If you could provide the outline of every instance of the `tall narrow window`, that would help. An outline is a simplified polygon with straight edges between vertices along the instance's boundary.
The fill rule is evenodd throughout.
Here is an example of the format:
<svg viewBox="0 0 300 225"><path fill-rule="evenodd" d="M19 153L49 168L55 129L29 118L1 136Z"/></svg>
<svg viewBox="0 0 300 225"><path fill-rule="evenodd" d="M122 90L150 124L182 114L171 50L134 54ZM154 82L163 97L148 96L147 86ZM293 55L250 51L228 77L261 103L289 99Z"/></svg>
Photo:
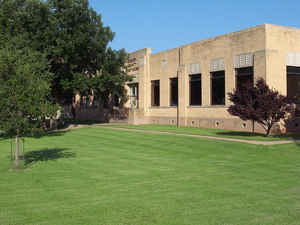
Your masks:
<svg viewBox="0 0 300 225"><path fill-rule="evenodd" d="M151 105L154 106L160 106L160 81L158 80L154 80L152 81L151 82Z"/></svg>
<svg viewBox="0 0 300 225"><path fill-rule="evenodd" d="M170 78L170 106L177 106L178 104L178 78Z"/></svg>
<svg viewBox="0 0 300 225"><path fill-rule="evenodd" d="M130 102L131 108L138 108L138 83L133 83L135 84L132 84L128 87L130 87Z"/></svg>
<svg viewBox="0 0 300 225"><path fill-rule="evenodd" d="M254 78L253 71L253 67L243 67L245 68L240 68L236 69L236 89L238 89L244 87L244 86L249 84L249 85L253 86L253 76Z"/></svg>
<svg viewBox="0 0 300 225"><path fill-rule="evenodd" d="M225 71L218 71L216 72L212 72L211 75L211 104L214 105L225 105Z"/></svg>
<svg viewBox="0 0 300 225"><path fill-rule="evenodd" d="M201 105L202 103L202 95L201 78L201 74L196 74L198 75L190 75L190 81L189 85L190 89L190 105L193 106Z"/></svg>
<svg viewBox="0 0 300 225"><path fill-rule="evenodd" d="M300 67L288 66L287 69L287 97L294 100L295 103L300 104Z"/></svg>

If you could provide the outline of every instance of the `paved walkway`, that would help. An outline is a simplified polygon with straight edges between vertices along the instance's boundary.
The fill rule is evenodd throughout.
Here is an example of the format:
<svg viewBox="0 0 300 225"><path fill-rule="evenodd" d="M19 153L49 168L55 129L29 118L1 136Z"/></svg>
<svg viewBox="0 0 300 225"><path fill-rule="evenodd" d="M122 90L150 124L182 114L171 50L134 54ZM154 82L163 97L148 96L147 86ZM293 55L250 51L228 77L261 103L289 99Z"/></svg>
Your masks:
<svg viewBox="0 0 300 225"><path fill-rule="evenodd" d="M118 130L128 131L135 132L144 133L161 134L165 134L179 136L183 136L199 138L212 139L216 140L229 141L244 143L254 144L259 145L264 145L266 146L283 144L294 143L300 143L300 140L291 140L271 141L259 141L251 140L239 139L222 137L210 136L201 135L187 134L170 132L162 131L144 130L127 128L123 128L113 127L106 124L104 125L97 125L107 129Z"/></svg>

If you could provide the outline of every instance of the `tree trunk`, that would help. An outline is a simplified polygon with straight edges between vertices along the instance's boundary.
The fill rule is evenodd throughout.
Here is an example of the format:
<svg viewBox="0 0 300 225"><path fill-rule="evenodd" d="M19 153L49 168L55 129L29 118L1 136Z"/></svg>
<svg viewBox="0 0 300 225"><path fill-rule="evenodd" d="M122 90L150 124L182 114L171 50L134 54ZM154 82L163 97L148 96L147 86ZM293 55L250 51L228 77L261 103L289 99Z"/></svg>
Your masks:
<svg viewBox="0 0 300 225"><path fill-rule="evenodd" d="M15 143L16 143L15 158L15 164L16 168L19 168L19 131L17 130L16 138Z"/></svg>
<svg viewBox="0 0 300 225"><path fill-rule="evenodd" d="M12 137L10 143L11 141L11 161L13 161L13 142Z"/></svg>
<svg viewBox="0 0 300 225"><path fill-rule="evenodd" d="M76 108L75 103L72 103L71 108L71 113L74 120L76 120Z"/></svg>
<svg viewBox="0 0 300 225"><path fill-rule="evenodd" d="M254 133L254 130L255 122L256 121L252 120L252 133Z"/></svg>
<svg viewBox="0 0 300 225"><path fill-rule="evenodd" d="M266 136L269 136L270 134L271 128L273 127L268 127L267 130Z"/></svg>

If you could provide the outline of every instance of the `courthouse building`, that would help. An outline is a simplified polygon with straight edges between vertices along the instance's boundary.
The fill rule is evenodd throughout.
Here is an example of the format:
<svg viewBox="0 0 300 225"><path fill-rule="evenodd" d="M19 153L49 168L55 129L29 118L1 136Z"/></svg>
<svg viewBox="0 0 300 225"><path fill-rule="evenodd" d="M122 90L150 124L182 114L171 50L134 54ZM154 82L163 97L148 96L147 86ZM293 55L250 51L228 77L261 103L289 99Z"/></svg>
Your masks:
<svg viewBox="0 0 300 225"><path fill-rule="evenodd" d="M242 130L252 130L251 122L245 122L236 117L230 115L227 111L228 107L231 103L228 99L227 93L232 91L246 82L255 80L260 77L264 78L269 86L274 88L284 95L291 97L300 95L300 29L274 25L266 24L200 41L157 53L152 54L150 48L141 49L130 54L127 66L128 73L134 76L133 82L128 83L129 102L126 104L130 107L129 122L135 124L164 124L186 126ZM296 117L289 121L289 129L298 130L299 123ZM256 131L261 130L257 124Z"/></svg>

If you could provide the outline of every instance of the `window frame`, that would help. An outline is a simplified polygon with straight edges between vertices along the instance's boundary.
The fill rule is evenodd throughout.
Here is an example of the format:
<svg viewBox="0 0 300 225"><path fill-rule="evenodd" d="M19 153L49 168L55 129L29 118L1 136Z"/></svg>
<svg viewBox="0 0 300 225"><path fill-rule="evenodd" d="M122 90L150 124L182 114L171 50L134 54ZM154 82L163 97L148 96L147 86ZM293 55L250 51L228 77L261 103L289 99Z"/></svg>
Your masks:
<svg viewBox="0 0 300 225"><path fill-rule="evenodd" d="M246 83L241 85L239 85L238 79L242 77L253 76L250 78L250 82L253 87L254 85L254 67L252 66L248 66L250 67L235 68L235 88L237 89L242 88L245 84L246 86ZM239 71L243 70L247 70L248 69L251 71L246 71L243 73L239 74Z"/></svg>
<svg viewBox="0 0 300 225"><path fill-rule="evenodd" d="M198 74L190 74L189 77L189 106L202 106L202 74L200 73ZM200 81L200 89L198 98L200 102L200 104L192 104L192 82L196 82L199 81ZM199 77L199 80L196 80L192 81L193 76L194 78Z"/></svg>
<svg viewBox="0 0 300 225"><path fill-rule="evenodd" d="M169 106L173 107L177 107L178 105L178 101L179 95L178 90L179 92L178 85L178 77L171 77L173 78L169 78L169 97L170 95L169 102ZM177 103L175 99L174 103L175 102L174 104L173 101L172 102L174 96L173 95L173 91L172 87L173 89L172 83L173 85L175 80L176 82L174 83L177 83Z"/></svg>
<svg viewBox="0 0 300 225"><path fill-rule="evenodd" d="M221 70L219 71L214 71L210 73L210 91L211 95L210 100L211 106L225 106L226 104L226 82L225 78L226 74L225 70ZM224 81L224 86L223 101L221 104L217 103L215 103L212 101L216 98L214 98L214 93L217 93L213 91L213 81L218 79L223 79ZM222 73L224 74L220 75L218 75Z"/></svg>
<svg viewBox="0 0 300 225"><path fill-rule="evenodd" d="M160 80L151 80L151 106L154 107L160 107ZM158 96L156 96L156 93L158 93Z"/></svg>
<svg viewBox="0 0 300 225"><path fill-rule="evenodd" d="M300 67L294 66L287 66L286 69L286 93L287 97L291 99L292 102L298 105L300 104L300 98L299 100L300 94L300 90L298 95L298 90L294 91L296 90L291 91L291 89L289 83L291 83L295 84L295 81L290 82L292 81L294 77L295 80L300 80ZM291 92L296 92L296 95L292 96L291 95L290 96ZM300 85L296 88L300 89ZM298 83L299 81L296 83Z"/></svg>

